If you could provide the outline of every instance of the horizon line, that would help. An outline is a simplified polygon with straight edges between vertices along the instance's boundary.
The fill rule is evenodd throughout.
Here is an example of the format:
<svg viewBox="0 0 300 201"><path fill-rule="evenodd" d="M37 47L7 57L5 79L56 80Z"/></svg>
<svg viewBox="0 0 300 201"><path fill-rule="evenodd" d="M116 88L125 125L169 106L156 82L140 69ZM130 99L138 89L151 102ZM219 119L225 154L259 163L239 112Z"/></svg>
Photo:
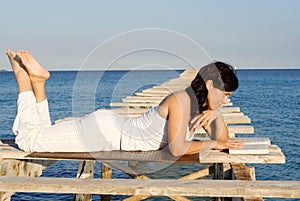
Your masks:
<svg viewBox="0 0 300 201"><path fill-rule="evenodd" d="M54 71L164 71L177 70L182 71L180 70L192 69L190 68L185 68L179 69L181 68L178 68L174 69L168 69L170 70L162 69L145 69L141 70L129 69L111 69L107 70L103 69L66 69L46 69L53 72ZM254 67L249 67L245 68L237 68L234 70L300 70L300 67L260 67L262 68ZM0 68L0 72L13 72L13 70L11 69L7 70L9 69L2 68L1 70Z"/></svg>

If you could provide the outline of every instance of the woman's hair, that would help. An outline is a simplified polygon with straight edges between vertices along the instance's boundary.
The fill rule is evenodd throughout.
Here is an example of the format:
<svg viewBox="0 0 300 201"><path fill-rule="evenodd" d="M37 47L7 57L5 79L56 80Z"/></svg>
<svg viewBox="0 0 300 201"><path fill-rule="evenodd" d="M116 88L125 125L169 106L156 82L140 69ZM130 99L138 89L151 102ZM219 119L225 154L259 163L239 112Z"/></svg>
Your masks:
<svg viewBox="0 0 300 201"><path fill-rule="evenodd" d="M212 63L202 67L199 71L189 87L185 89L190 97L191 101L191 117L194 117L197 112L201 113L208 109L208 98L207 100L208 91L206 87L206 83L209 79L213 81L213 86L223 91L232 92L238 88L238 79L236 73L234 69L231 65L221 62L217 61L217 62Z"/></svg>

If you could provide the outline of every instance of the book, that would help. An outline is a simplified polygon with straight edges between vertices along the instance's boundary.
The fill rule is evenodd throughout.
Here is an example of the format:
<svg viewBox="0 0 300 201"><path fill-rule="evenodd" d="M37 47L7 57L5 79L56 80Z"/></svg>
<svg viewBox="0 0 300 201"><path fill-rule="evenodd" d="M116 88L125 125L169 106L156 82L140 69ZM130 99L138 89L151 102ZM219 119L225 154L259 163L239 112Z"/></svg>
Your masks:
<svg viewBox="0 0 300 201"><path fill-rule="evenodd" d="M229 141L236 141L243 142L244 144L244 146L240 148L233 149L229 149L229 154L269 154L269 150L270 140L267 138L238 138Z"/></svg>

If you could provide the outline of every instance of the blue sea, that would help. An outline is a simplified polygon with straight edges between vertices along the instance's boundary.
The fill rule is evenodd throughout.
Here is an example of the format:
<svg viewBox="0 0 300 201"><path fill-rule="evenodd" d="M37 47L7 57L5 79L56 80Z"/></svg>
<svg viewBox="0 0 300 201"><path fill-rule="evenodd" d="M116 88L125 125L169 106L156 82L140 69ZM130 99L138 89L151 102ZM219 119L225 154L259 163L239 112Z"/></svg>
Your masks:
<svg viewBox="0 0 300 201"><path fill-rule="evenodd" d="M237 74L240 81L240 88L232 95L231 99L235 106L240 107L242 112L251 118L255 130L255 134L250 136L261 137L267 137L271 139L272 143L278 145L282 150L286 157L286 164L271 164L267 165L249 164L255 166L257 180L300 180L300 122L300 70L261 70L238 70ZM68 117L76 116L82 116L100 108L108 108L110 102L118 102L127 96L134 95L134 93L172 79L178 76L183 71L81 71L53 71L46 87L52 121ZM0 138L10 138L14 137L11 130L16 111L17 88L13 73L11 72L0 72ZM75 161L59 161L45 170L42 176L51 177L76 177L79 162ZM166 167L155 164L143 164L148 167L160 167L161 171L154 170L148 174L154 178L158 178L166 176L169 178L179 177L187 174L189 169L201 168L201 165L188 165L183 167L174 164ZM68 194L48 194L16 193L11 200L72 200L72 195ZM113 170L113 178L127 178L129 177L116 170ZM101 173L101 162L96 162L95 177L99 177ZM113 196L112 200L118 200L122 197ZM93 200L99 200L99 196L94 195ZM164 197L156 200L171 200ZM244 138L245 135L238 135ZM269 200L279 200L277 199L266 199Z"/></svg>

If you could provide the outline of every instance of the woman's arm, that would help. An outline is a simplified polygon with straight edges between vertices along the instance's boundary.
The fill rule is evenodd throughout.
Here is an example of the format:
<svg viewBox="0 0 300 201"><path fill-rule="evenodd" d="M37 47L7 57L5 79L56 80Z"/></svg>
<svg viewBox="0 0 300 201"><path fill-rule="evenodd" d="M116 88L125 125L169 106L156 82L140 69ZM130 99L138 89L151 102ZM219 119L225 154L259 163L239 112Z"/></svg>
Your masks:
<svg viewBox="0 0 300 201"><path fill-rule="evenodd" d="M214 140L204 141L200 141L194 142L186 141L186 137L188 125L190 118L190 101L188 95L184 92L177 92L177 93L170 95L161 105L164 111L163 113L167 114L168 118L168 134L169 148L171 153L175 156L179 156L189 154L200 153L198 152L214 149L222 149L239 147L241 145L238 143L232 143L225 141L218 141ZM222 120L217 119L216 124L214 129L220 129L220 123L217 122Z"/></svg>
<svg viewBox="0 0 300 201"><path fill-rule="evenodd" d="M208 110L204 111L200 114L195 116L191 122L192 122L193 128L198 128L198 129L203 127L206 131L212 140L223 141L225 142L228 141L228 129L221 115L220 111L217 109L215 110Z"/></svg>

